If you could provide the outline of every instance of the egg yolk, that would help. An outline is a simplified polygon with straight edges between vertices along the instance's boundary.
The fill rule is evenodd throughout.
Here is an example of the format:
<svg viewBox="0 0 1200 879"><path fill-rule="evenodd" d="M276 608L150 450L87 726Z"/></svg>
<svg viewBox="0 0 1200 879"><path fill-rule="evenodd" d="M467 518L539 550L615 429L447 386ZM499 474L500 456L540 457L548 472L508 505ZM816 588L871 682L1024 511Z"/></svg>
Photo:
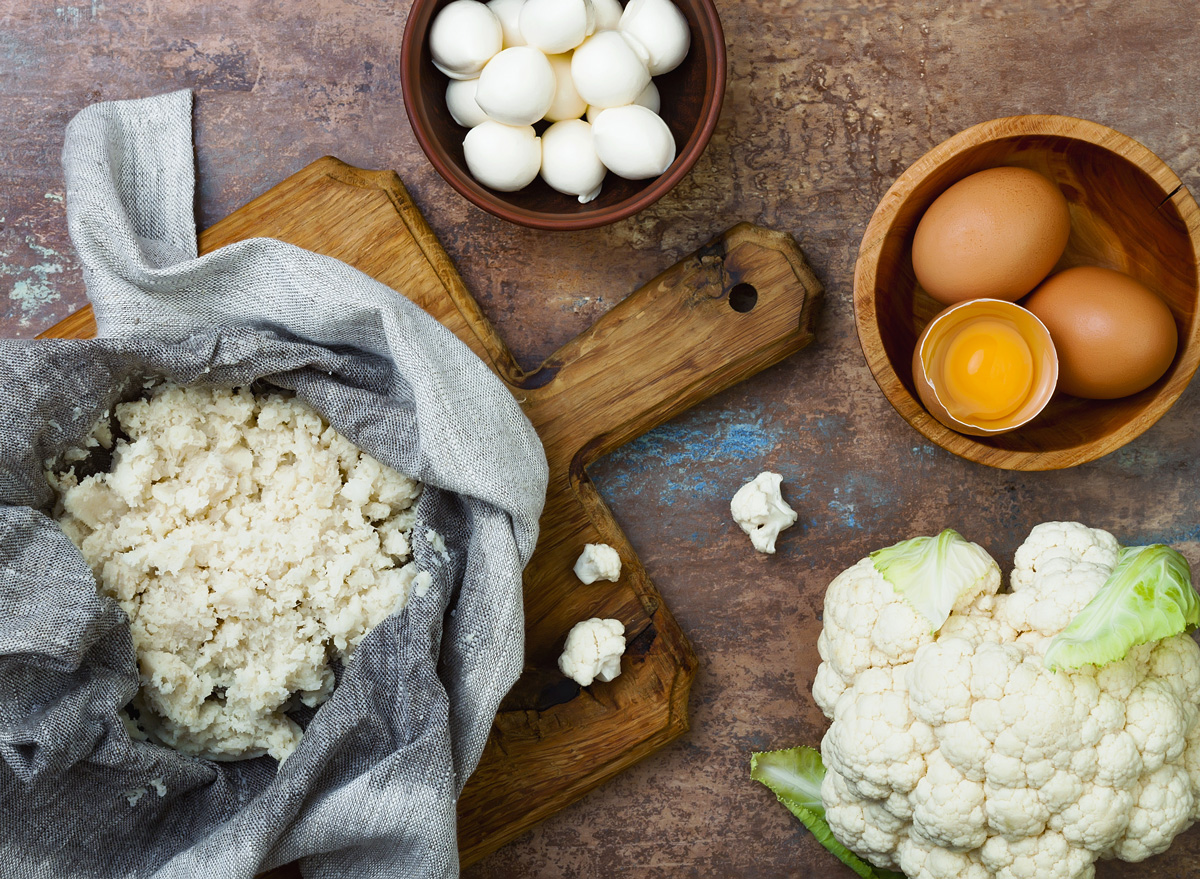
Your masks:
<svg viewBox="0 0 1200 879"><path fill-rule="evenodd" d="M1034 371L1033 357L1028 344L1015 327L1004 321L985 319L963 325L948 344L942 368L943 374L944 403L951 415L962 421L991 420L1004 418L1018 409L1029 395L1033 383Z"/></svg>

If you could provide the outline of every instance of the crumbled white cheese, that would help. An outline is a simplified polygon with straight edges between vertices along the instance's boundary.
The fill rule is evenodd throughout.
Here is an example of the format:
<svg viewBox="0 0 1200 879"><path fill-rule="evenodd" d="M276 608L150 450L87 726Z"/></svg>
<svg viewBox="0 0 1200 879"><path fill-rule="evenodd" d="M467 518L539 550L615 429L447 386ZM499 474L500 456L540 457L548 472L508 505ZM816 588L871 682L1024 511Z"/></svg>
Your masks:
<svg viewBox="0 0 1200 879"><path fill-rule="evenodd" d="M411 593L421 598L426 596L432 584L432 577L430 573L426 571L421 571L417 573L412 582Z"/></svg>
<svg viewBox="0 0 1200 879"><path fill-rule="evenodd" d="M134 741L147 741L148 737L134 719L130 717L125 710L121 710L118 715L126 731Z"/></svg>
<svg viewBox="0 0 1200 879"><path fill-rule="evenodd" d="M618 553L614 548L606 544L586 544L584 549L574 565L574 571L579 580L586 584L590 584L600 580L616 581L620 578L621 561Z"/></svg>
<svg viewBox="0 0 1200 879"><path fill-rule="evenodd" d="M590 686L595 679L607 683L620 675L620 661L625 649L624 626L619 620L592 618L577 623L570 631L558 663L563 674L573 679L582 686Z"/></svg>
<svg viewBox="0 0 1200 879"><path fill-rule="evenodd" d="M449 561L450 556L443 537L433 529L427 529L425 536L430 548L434 550L444 561Z"/></svg>
<svg viewBox="0 0 1200 879"><path fill-rule="evenodd" d="M136 806L143 796L147 795L147 789L138 787L124 791L124 795L128 803L131 807Z"/></svg>
<svg viewBox="0 0 1200 879"><path fill-rule="evenodd" d="M731 500L731 512L735 521L750 537L754 547L758 552L774 554L777 535L796 522L797 514L781 497L780 489L782 475L771 472L764 472L740 488Z"/></svg>
<svg viewBox="0 0 1200 879"><path fill-rule="evenodd" d="M150 784L156 793L160 798L165 796L167 788L162 778L158 777L150 779Z"/></svg>
<svg viewBox="0 0 1200 879"><path fill-rule="evenodd" d="M331 659L347 661L366 632L405 604L411 591L426 593L432 579L411 561L411 536L420 484L362 453L302 401L277 394L257 398L248 391L158 385L148 398L119 405L114 413L124 437L113 440L105 420L94 433L94 444L112 448L112 470L79 480L73 467L48 477L60 496L58 520L95 572L101 593L116 599L128 615L141 673L137 723L160 741L183 752L218 759L235 759L269 753L281 761L296 748L302 731L284 712L293 698L312 707L327 699L335 682Z"/></svg>

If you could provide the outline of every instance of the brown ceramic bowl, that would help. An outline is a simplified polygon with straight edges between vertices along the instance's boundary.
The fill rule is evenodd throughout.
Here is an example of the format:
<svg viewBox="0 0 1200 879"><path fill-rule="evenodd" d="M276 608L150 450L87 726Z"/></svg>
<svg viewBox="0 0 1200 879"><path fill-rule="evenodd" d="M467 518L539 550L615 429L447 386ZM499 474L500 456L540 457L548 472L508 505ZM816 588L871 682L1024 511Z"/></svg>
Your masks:
<svg viewBox="0 0 1200 879"><path fill-rule="evenodd" d="M477 206L505 220L544 230L573 230L593 228L627 218L659 199L686 175L705 148L716 125L724 95L726 58L723 33L713 0L673 0L689 22L692 44L684 61L675 70L654 78L662 99L661 114L675 138L678 154L669 169L657 178L630 182L609 172L599 196L587 205L552 189L539 178L517 193L496 192L476 182L467 169L461 144L468 130L456 124L444 103L448 78L434 67L426 37L435 14L451 0L414 0L402 38L401 81L406 111L419 144L437 171L452 187Z"/></svg>
<svg viewBox="0 0 1200 879"><path fill-rule="evenodd" d="M855 273L854 310L860 342L875 379L896 410L927 439L960 456L989 466L1017 470L1049 470L1074 466L1101 457L1140 435L1166 412L1187 386L1200 360L1200 209L1178 177L1145 146L1103 125L1068 117L1031 115L999 119L977 125L940 144L916 162L891 187L875 211L861 244ZM1013 432L984 437L960 435L939 423L919 403L911 366L914 347L923 328L942 307L919 286L912 267L911 247L916 226L928 206L953 183L979 170L1007 165L1031 168L1055 180L1070 205L1072 229L1066 250L1053 272L1079 265L1097 265L1129 273L1161 296L1173 312L1179 336L1179 351L1165 375L1143 392L1117 400L1085 400L1058 394L1037 418Z"/></svg>

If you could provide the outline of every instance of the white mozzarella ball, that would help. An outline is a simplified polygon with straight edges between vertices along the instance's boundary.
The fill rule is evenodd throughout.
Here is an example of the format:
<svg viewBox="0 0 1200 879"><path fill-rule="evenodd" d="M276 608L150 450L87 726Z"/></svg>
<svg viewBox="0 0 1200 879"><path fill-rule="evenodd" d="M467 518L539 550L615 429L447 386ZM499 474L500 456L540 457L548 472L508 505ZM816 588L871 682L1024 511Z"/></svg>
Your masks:
<svg viewBox="0 0 1200 879"><path fill-rule="evenodd" d="M652 80L635 99L632 103L645 107L655 113L659 113L661 109L661 99L659 90ZM596 116L605 108L594 107L589 105L586 112L587 121L594 123Z"/></svg>
<svg viewBox="0 0 1200 879"><path fill-rule="evenodd" d="M572 55L571 72L578 94L589 104L601 108L617 107L629 104L638 96L650 81L649 71L631 44L617 31L602 31L588 38Z"/></svg>
<svg viewBox="0 0 1200 879"><path fill-rule="evenodd" d="M577 196L580 203L590 202L599 194L606 169L598 157L593 144L592 125L580 119L557 121L542 134L542 156L541 177L554 189L565 194Z"/></svg>
<svg viewBox="0 0 1200 879"><path fill-rule="evenodd" d="M475 98L477 104L491 119L510 125L530 125L542 119L555 99L557 83L553 67L545 55L535 48L523 46L505 49L493 57L482 70Z"/></svg>
<svg viewBox="0 0 1200 879"><path fill-rule="evenodd" d="M661 107L661 98L660 93L655 83L652 80L647 86L635 99L633 103L637 105L645 107L656 114L660 113Z"/></svg>
<svg viewBox="0 0 1200 879"><path fill-rule="evenodd" d="M556 91L552 104L545 114L546 119L553 122L580 118L586 110L587 106L576 90L571 74L571 59L569 53L547 56L556 77Z"/></svg>
<svg viewBox="0 0 1200 879"><path fill-rule="evenodd" d="M690 47L690 30L683 14L671 0L630 0L620 19L619 30L645 49L650 73L655 76L671 71L682 62Z"/></svg>
<svg viewBox="0 0 1200 879"><path fill-rule="evenodd" d="M540 49L547 54L559 54L575 48L594 30L594 13L591 0L527 0L520 12L520 30L527 44Z"/></svg>
<svg viewBox="0 0 1200 879"><path fill-rule="evenodd" d="M497 17L501 23L503 35L503 48L527 45L520 32L519 23L519 16L525 0L489 0L486 4Z"/></svg>
<svg viewBox="0 0 1200 879"><path fill-rule="evenodd" d="M657 114L642 106L632 105L606 109L597 115L592 130L596 152L603 164L619 176L629 179L644 179L661 175L674 161L676 149L674 139L667 125Z"/></svg>
<svg viewBox="0 0 1200 879"><path fill-rule="evenodd" d="M473 128L489 118L479 107L475 100L478 79L465 80L457 80L451 79L447 87L446 94L446 102L449 110L456 123L466 128Z"/></svg>
<svg viewBox="0 0 1200 879"><path fill-rule="evenodd" d="M451 79L469 79L477 77L485 64L503 47L503 33L500 21L486 5L476 0L453 0L438 13L433 22L429 34L429 43L434 65Z"/></svg>
<svg viewBox="0 0 1200 879"><path fill-rule="evenodd" d="M464 140L464 155L470 172L477 181L495 190L509 192L518 190L529 184L538 174L541 163L541 141L531 126L508 126L490 119L471 129Z"/></svg>
<svg viewBox="0 0 1200 879"><path fill-rule="evenodd" d="M592 0L595 20L595 31L610 30L617 29L623 10L619 0Z"/></svg>

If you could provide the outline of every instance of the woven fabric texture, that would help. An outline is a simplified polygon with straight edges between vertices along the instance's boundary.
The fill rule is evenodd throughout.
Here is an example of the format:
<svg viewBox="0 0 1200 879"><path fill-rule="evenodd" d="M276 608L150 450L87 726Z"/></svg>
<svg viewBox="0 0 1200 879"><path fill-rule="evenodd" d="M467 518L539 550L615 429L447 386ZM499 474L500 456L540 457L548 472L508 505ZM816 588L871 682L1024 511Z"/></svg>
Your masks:
<svg viewBox="0 0 1200 879"><path fill-rule="evenodd" d="M100 330L95 341L0 341L0 876L18 879L72 879L76 877L244 877L298 859L307 877L440 877L458 875L455 803L482 750L498 705L521 671L523 652L521 573L535 546L548 472L539 440L510 393L467 347L410 301L347 265L273 240L253 238L198 258L193 213L194 183L190 92L96 105L83 110L69 125L64 150L68 219ZM137 397L148 380L240 386L252 383L289 389L318 409L336 429L374 457L425 483L414 534L415 559L434 584L364 638L329 700L309 717L299 749L281 765L269 757L222 763L188 757L153 743L132 740L117 713L137 691L138 673L126 618L114 601L98 596L91 570L54 522L44 466L84 440L97 419L121 400ZM429 528L444 538L448 558L429 545Z"/></svg>

